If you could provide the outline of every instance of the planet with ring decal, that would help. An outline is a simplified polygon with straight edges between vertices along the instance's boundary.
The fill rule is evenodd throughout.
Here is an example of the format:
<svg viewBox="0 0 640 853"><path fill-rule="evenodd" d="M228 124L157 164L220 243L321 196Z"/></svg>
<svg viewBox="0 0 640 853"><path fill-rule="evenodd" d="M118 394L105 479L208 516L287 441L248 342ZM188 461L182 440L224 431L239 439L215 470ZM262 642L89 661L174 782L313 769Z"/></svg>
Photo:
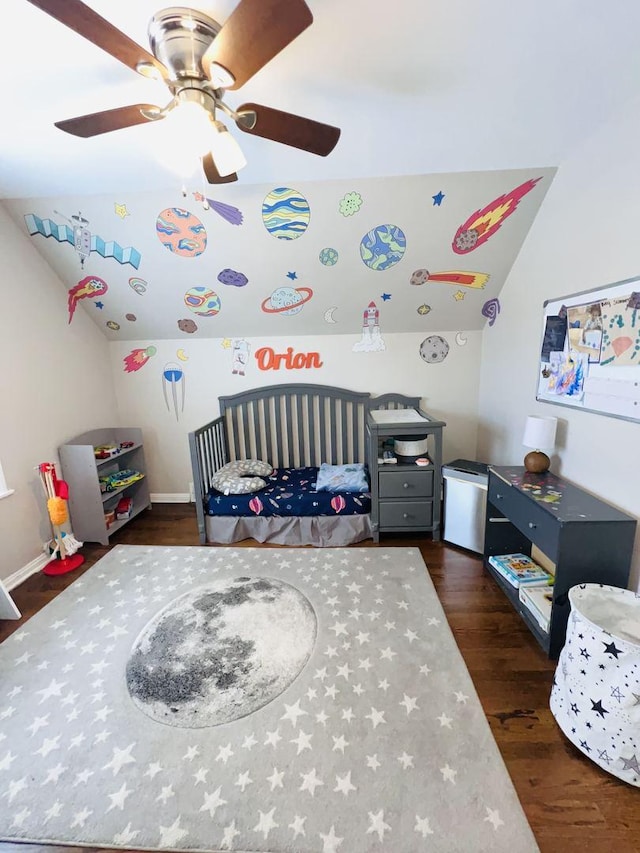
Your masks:
<svg viewBox="0 0 640 853"><path fill-rule="evenodd" d="M309 288L305 287L296 288L290 287L280 287L272 292L271 296L262 301L261 305L262 311L266 313L283 314L288 316L298 314L302 309L303 305L310 300L313 295L313 291Z"/></svg>
<svg viewBox="0 0 640 853"><path fill-rule="evenodd" d="M193 312L200 316L214 316L219 313L221 306L221 302L217 293L209 288L202 286L191 287L185 294L184 299L185 305Z"/></svg>
<svg viewBox="0 0 640 853"><path fill-rule="evenodd" d="M360 244L360 253L363 262L372 270L383 271L392 267L402 259L406 249L406 238L404 232L398 226L391 224L382 224L377 226L364 235Z"/></svg>
<svg viewBox="0 0 640 853"><path fill-rule="evenodd" d="M322 264L326 266L332 266L336 264L338 260L339 256L338 252L335 248L329 247L325 247L320 251L319 255L319 259Z"/></svg>
<svg viewBox="0 0 640 853"><path fill-rule="evenodd" d="M264 199L262 207L262 218L267 231L275 238L289 240L296 239L306 231L310 218L310 208L307 199L297 190L285 187L279 187L271 191Z"/></svg>

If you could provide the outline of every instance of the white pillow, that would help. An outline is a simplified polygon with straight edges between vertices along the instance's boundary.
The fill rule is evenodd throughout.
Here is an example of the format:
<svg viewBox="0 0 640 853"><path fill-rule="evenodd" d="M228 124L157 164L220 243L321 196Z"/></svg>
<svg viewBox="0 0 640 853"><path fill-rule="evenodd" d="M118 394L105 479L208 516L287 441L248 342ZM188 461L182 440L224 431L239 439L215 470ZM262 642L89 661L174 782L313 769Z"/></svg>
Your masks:
<svg viewBox="0 0 640 853"><path fill-rule="evenodd" d="M257 491L266 487L267 483L260 475L267 476L271 474L273 469L269 463L259 460L238 460L227 463L211 477L211 486L226 495L233 494L245 494Z"/></svg>

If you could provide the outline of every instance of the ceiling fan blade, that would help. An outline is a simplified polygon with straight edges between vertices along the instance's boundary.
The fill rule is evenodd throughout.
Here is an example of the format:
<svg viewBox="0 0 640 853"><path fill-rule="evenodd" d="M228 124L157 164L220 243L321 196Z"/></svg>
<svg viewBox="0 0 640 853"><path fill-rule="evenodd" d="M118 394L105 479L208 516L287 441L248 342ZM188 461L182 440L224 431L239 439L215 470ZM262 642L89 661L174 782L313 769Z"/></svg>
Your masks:
<svg viewBox="0 0 640 853"><path fill-rule="evenodd" d="M304 0L241 0L204 55L202 62L205 73L216 83L215 69L210 69L213 63L220 66L234 77L233 85L224 84L224 88L236 89L240 87L299 35L313 22L313 15Z"/></svg>
<svg viewBox="0 0 640 853"><path fill-rule="evenodd" d="M161 108L148 104L137 104L77 117L55 123L56 127L66 132L79 137L87 138L124 128L146 123L164 118ZM156 111L159 113L158 118L154 119L143 115L141 109L152 113Z"/></svg>
<svg viewBox="0 0 640 853"><path fill-rule="evenodd" d="M237 113L250 113L247 117L240 116L236 121L237 125L242 131L281 143L325 157L335 148L341 133L339 128L265 106L248 102L237 109ZM255 123L251 127L248 122L251 118L255 115Z"/></svg>
<svg viewBox="0 0 640 853"><path fill-rule="evenodd" d="M32 4L105 51L135 71L139 64L151 64L163 78L169 77L166 68L153 56L126 35L79 0L27 0Z"/></svg>
<svg viewBox="0 0 640 853"><path fill-rule="evenodd" d="M214 162L212 154L208 152L202 159L203 169L208 182L211 184L220 184L233 182L237 181L238 177L236 173L232 173L226 176L221 176L218 171Z"/></svg>

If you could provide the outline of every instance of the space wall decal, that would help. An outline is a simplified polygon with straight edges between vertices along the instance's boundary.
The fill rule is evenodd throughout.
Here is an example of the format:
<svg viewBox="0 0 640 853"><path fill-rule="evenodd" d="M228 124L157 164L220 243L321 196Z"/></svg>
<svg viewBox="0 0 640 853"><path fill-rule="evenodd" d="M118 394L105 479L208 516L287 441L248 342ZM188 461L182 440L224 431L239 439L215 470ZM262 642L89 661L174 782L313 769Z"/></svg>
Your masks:
<svg viewBox="0 0 640 853"><path fill-rule="evenodd" d="M188 334L192 334L196 332L198 328L197 324L192 319L188 318L184 318L177 321L177 323L179 330Z"/></svg>
<svg viewBox="0 0 640 853"><path fill-rule="evenodd" d="M129 277L129 283L130 287L139 295L143 295L147 289L147 282L141 278L135 277Z"/></svg>
<svg viewBox="0 0 640 853"><path fill-rule="evenodd" d="M183 369L176 363L169 363L165 365L162 374L162 386L165 403L168 411L171 411L168 396L168 389L171 388L171 395L174 413L177 421L179 420L179 414L184 411L185 395L185 375ZM178 386L180 386L181 395L181 403L178 402Z"/></svg>
<svg viewBox="0 0 640 853"><path fill-rule="evenodd" d="M127 209L126 203L120 203L114 202L114 211L116 215L123 219L131 215Z"/></svg>
<svg viewBox="0 0 640 853"><path fill-rule="evenodd" d="M488 318L489 322L488 325L493 326L497 318L497 316L500 312L500 303L498 298L494 298L485 302L481 310L482 315Z"/></svg>
<svg viewBox="0 0 640 853"><path fill-rule="evenodd" d="M137 348L131 351L123 360L125 366L123 371L129 373L136 372L146 365L150 358L157 353L157 348L151 345L145 348Z"/></svg>
<svg viewBox="0 0 640 853"><path fill-rule="evenodd" d="M336 264L338 260L339 256L338 251L334 248L330 247L326 247L321 249L319 253L319 259L321 263L325 266L332 266Z"/></svg>
<svg viewBox="0 0 640 853"><path fill-rule="evenodd" d="M232 358L232 368L231 373L234 375L240 375L244 377L249 359L251 345L244 339L233 339L231 350Z"/></svg>
<svg viewBox="0 0 640 853"><path fill-rule="evenodd" d="M422 268L414 271L410 278L410 284L418 286L430 282L438 282L452 284L459 286L465 286L471 288L483 289L490 278L490 274L470 271L443 271L434 273L430 273L427 269Z"/></svg>
<svg viewBox="0 0 640 853"><path fill-rule="evenodd" d="M339 206L339 211L344 217L355 215L361 208L363 201L362 196L357 191L351 191L353 192L346 193L340 201Z"/></svg>
<svg viewBox="0 0 640 853"><path fill-rule="evenodd" d="M297 239L306 231L310 220L310 208L307 199L297 190L285 187L278 187L271 191L264 199L262 206L262 218L267 231L273 236L279 239L290 240Z"/></svg>
<svg viewBox="0 0 640 853"><path fill-rule="evenodd" d="M223 284L236 287L244 287L248 282L247 276L243 273L229 268L225 268L218 273L217 280Z"/></svg>
<svg viewBox="0 0 640 853"><path fill-rule="evenodd" d="M129 264L137 270L141 260L140 252L132 247L122 247L114 241L106 241L98 235L92 235L88 227L88 221L79 214L71 217L68 224L58 224L51 219L42 219L32 213L24 215L27 230L31 236L39 234L47 238L52 237L58 242L63 243L67 242L74 248L80 259L81 267L84 268L84 262L91 252L95 252L104 258L113 258L122 265Z"/></svg>
<svg viewBox="0 0 640 853"><path fill-rule="evenodd" d="M71 323L79 300L87 298L94 298L104 294L108 291L108 286L104 280L96 276L87 276L82 279L72 288L68 292L68 308L69 314L68 323Z"/></svg>
<svg viewBox="0 0 640 853"><path fill-rule="evenodd" d="M398 226L391 224L382 224L377 226L364 235L360 244L360 255L366 266L373 270L383 271L392 267L402 259L406 248L406 238L404 232Z"/></svg>
<svg viewBox="0 0 640 853"><path fill-rule="evenodd" d="M214 316L218 314L221 308L221 302L217 293L208 287L200 286L196 286L191 288L185 293L184 302L187 307L196 314L200 316Z"/></svg>
<svg viewBox="0 0 640 853"><path fill-rule="evenodd" d="M243 222L243 215L241 211L234 206L223 203L210 198L205 197L201 192L193 192L195 200L202 202L205 210L211 209L232 225L240 226Z"/></svg>
<svg viewBox="0 0 640 853"><path fill-rule="evenodd" d="M424 340L421 344L419 350L420 357L427 363L433 364L442 362L447 356L449 352L449 344L442 336L436 335L431 335Z"/></svg>
<svg viewBox="0 0 640 853"><path fill-rule="evenodd" d="M283 581L269 577L243 577L230 580L221 580L189 592L172 602L153 617L134 643L126 668L126 684L133 702L140 711L155 721L180 728L202 728L220 725L248 716L271 702L296 680L311 655L316 641L317 619L310 602L298 589Z"/></svg>
<svg viewBox="0 0 640 853"><path fill-rule="evenodd" d="M516 210L521 199L532 190L541 178L528 180L510 192L497 198L486 206L472 214L458 229L452 242L453 251L459 254L465 254L477 248L487 241L501 226L507 217L511 215Z"/></svg>
<svg viewBox="0 0 640 853"><path fill-rule="evenodd" d="M261 304L261 308L263 312L273 314L281 314L289 316L297 314L301 311L303 306L313 297L313 290L307 287L279 287L274 290L270 296L263 300Z"/></svg>
<svg viewBox="0 0 640 853"><path fill-rule="evenodd" d="M352 352L377 352L386 350L384 341L381 336L379 324L379 311L375 303L371 301L363 312L363 316L362 335L360 340L353 345Z"/></svg>
<svg viewBox="0 0 640 853"><path fill-rule="evenodd" d="M194 214L182 208L176 207L163 209L158 215L156 221L156 232L161 242L167 250L174 254L184 257L197 257L205 251L207 244L207 233L204 225Z"/></svg>

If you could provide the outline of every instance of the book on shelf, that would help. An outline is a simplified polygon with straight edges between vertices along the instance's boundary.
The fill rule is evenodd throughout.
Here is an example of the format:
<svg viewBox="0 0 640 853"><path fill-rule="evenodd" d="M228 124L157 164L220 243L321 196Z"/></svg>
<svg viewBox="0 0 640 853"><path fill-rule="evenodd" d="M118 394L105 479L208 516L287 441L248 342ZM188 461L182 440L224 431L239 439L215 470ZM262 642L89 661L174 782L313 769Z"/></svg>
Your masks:
<svg viewBox="0 0 640 853"><path fill-rule="evenodd" d="M525 586L519 587L519 599L533 616L543 630L548 632L550 623L553 598L553 590L547 586Z"/></svg>
<svg viewBox="0 0 640 853"><path fill-rule="evenodd" d="M515 554L495 555L488 557L488 562L497 571L513 586L517 588L523 585L548 585L553 583L553 576L546 570L540 566L527 555L520 553Z"/></svg>

